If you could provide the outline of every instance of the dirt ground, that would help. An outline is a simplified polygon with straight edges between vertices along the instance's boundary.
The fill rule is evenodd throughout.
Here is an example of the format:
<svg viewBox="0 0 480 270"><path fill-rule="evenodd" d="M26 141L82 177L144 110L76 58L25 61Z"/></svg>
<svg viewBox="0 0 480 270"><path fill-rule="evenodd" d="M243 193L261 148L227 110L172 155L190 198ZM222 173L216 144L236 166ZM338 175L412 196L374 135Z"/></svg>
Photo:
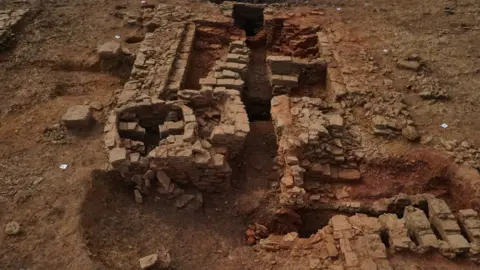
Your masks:
<svg viewBox="0 0 480 270"><path fill-rule="evenodd" d="M253 167L263 165L251 173L252 181L234 187L232 194L206 196L204 212L195 214L179 212L166 201L152 199L143 205L136 205L131 195L115 182L117 177L100 172L107 164L102 138L103 124L112 104L114 91L122 87L126 78L89 68L88 60L99 45L120 35L125 47L134 52L139 44L128 44L123 41L138 28L124 25L119 13L140 14L140 1L83 1L77 0L47 1L0 1L0 8L28 7L32 11L19 34L15 48L0 55L0 199L0 269L136 269L139 257L154 253L157 243L170 247L174 266L178 269L281 269L269 258L261 258L249 249L245 250L244 230L250 221L245 210L268 196L271 177L266 168L272 165L268 145L261 149L257 144L245 151ZM465 140L479 147L480 62L480 2L476 0L407 0L389 1L385 0L357 1L320 1L326 5L323 21L330 27L348 34L351 42L363 47L388 73L394 89L405 94L421 135L433 135L434 139ZM426 63L425 74L434 79L447 91L451 99L445 102L426 102L419 99L410 83L411 73L393 68L393 60L412 53L419 54ZM67 134L59 141L45 135L45 129L56 124L69 106L94 102L101 102L103 110L95 112L96 125L89 133ZM441 259L418 258L420 269L468 269ZM161 1L167 4L186 6L200 13L215 9L212 3L200 1ZM377 145L383 153L393 149L397 153L405 153L418 146L382 142ZM21 234L13 236L5 235L3 228L10 220L21 224ZM251 168L239 166L237 176L247 174ZM60 163L69 165L65 170L59 169ZM441 123L448 123L448 129L439 128ZM242 198L242 190L252 192ZM384 173L385 182L393 176ZM405 179L412 181L408 174L404 174ZM435 163L433 169L443 169ZM445 261L445 267L436 264ZM421 174L423 181L429 177ZM155 5L160 1L148 1Z"/></svg>

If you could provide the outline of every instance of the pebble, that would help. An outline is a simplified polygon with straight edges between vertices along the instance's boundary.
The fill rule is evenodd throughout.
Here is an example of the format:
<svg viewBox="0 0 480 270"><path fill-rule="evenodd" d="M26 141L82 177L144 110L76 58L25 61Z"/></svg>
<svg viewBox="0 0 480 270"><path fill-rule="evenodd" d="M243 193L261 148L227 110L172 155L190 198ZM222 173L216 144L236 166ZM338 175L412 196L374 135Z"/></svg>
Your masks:
<svg viewBox="0 0 480 270"><path fill-rule="evenodd" d="M13 221L6 224L8 225L5 226L5 230L4 230L7 235L16 235L20 233L20 226L17 222Z"/></svg>

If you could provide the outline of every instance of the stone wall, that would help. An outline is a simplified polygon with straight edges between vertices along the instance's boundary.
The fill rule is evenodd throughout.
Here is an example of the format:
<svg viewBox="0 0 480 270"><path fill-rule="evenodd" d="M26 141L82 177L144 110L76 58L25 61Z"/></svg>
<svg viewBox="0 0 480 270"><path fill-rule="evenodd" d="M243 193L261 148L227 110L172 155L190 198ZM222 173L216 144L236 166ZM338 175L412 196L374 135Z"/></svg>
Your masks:
<svg viewBox="0 0 480 270"><path fill-rule="evenodd" d="M179 98L194 106L197 112L197 116L203 119L209 119L209 112L218 110L220 118L217 125L212 127L206 132L213 147L226 154L230 157L234 156L239 152L242 147L247 134L250 130L248 117L243 103L240 96L244 83L247 72L250 51L243 41L233 41L230 45L227 53L221 60L217 61L213 69L207 77L200 79L201 90L183 90L179 92ZM208 123L200 123L204 126Z"/></svg>
<svg viewBox="0 0 480 270"><path fill-rule="evenodd" d="M316 84L325 80L324 76L327 68L324 62L318 59L309 61L309 60L287 56L268 56L266 60L267 64L267 70L270 83L272 87L273 95L291 94L292 90L296 88L300 85Z"/></svg>
<svg viewBox="0 0 480 270"><path fill-rule="evenodd" d="M319 254L320 262L330 269L335 266L352 267L360 267L364 269L392 269L388 262L388 256L397 252L413 252L422 254L428 251L435 251L450 259L461 257L466 257L473 261L478 263L478 239L476 235L480 219L477 212L470 209L458 211L457 220L444 201L431 197L428 201L430 210L434 211L434 216L429 219L423 210L410 206L404 208L403 218L399 218L397 215L388 213L375 217L370 217L364 214L356 214L352 216L337 215L331 218L327 226L323 228L308 238L300 238L296 232L283 235L270 234L267 238L259 240L260 248L270 251L277 251L285 249L300 250L314 250L315 254ZM458 223L464 227L464 231L469 239L465 239L460 232ZM431 228L440 228L438 237ZM443 224L439 227L437 218L441 219ZM367 264L371 268L364 268Z"/></svg>
<svg viewBox="0 0 480 270"><path fill-rule="evenodd" d="M195 37L195 23L181 22L176 32L166 31L160 26L147 34L137 54L130 79L122 90L117 93L117 108L111 112L105 127L105 145L109 155L110 165L136 184L136 197L149 193L153 187L162 195L173 197L181 195L182 191L179 185L193 185L201 190L214 192L228 189L231 171L227 157L233 157L241 148L249 129L248 117L240 97L240 91L243 87L243 80L250 53L244 42L236 41L231 43L228 53L223 60L218 62L207 78L201 79L201 90L182 89L186 73L190 65L190 55ZM171 42L167 42L168 51L154 45L165 35L173 35ZM218 120L212 121L206 133L204 127L209 116ZM159 5L159 12L166 7ZM171 101L165 99L176 99Z"/></svg>
<svg viewBox="0 0 480 270"><path fill-rule="evenodd" d="M281 187L284 194L282 203L292 207L305 207L306 201L291 200L290 197L299 197L292 194L297 192L299 196L306 192L313 193L325 183L342 181L355 182L361 179L358 169L360 158L355 151L359 143L353 138L345 127L345 122L341 115L335 113L325 101L319 98L293 98L282 95L273 98L271 112L278 143L278 164L282 171Z"/></svg>

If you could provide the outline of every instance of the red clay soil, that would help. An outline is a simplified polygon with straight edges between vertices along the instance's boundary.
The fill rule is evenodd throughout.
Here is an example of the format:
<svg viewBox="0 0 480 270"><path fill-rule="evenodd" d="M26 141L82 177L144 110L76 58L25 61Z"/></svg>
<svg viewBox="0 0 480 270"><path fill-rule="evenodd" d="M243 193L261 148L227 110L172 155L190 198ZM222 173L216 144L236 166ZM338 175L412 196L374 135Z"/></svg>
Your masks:
<svg viewBox="0 0 480 270"><path fill-rule="evenodd" d="M371 160L362 170L363 179L361 184L352 187L350 194L354 199L373 199L393 196L399 193L413 194L420 193L430 193L438 196L448 194L449 180L448 175L452 162L439 153L434 152L430 150L417 150L398 157L391 157Z"/></svg>

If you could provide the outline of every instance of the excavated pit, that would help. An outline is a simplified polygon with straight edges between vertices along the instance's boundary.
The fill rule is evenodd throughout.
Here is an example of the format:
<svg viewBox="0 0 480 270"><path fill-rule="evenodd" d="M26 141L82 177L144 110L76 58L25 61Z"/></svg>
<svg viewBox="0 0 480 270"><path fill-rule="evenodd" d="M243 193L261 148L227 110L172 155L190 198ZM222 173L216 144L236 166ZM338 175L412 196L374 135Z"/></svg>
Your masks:
<svg viewBox="0 0 480 270"><path fill-rule="evenodd" d="M429 219L429 206L425 199L417 201L411 194L431 193L446 200L454 211L460 209L451 197L447 162L428 155L418 156L414 159L396 158L360 162L361 158L346 160L343 147L344 143L358 147L343 130L345 120L323 101L332 102L330 90L327 86L327 63L320 58L316 33L321 28L299 26L281 19L272 19L267 25L262 8L244 5L233 5L233 25L215 22L196 23L193 49L187 57L189 63L183 88L196 94L201 90L213 92L231 90L217 82L225 77L215 77L224 69L218 62L226 62L232 54L248 55L247 72L239 71L235 79L228 78L228 83L240 80L243 84L235 90L236 95L214 99L215 104L203 107L195 103L191 115L197 141L186 138L179 138L189 150L165 147L167 153L180 152L198 161L200 152L209 161L215 156L226 156L222 163L221 179L228 188L219 189L197 183L200 173L205 179L215 175L215 170L200 162L197 169L188 158L180 160L196 170L190 174L169 165L162 169L171 177L174 188L170 193L155 193L160 183L135 184L135 191L141 190L140 206L132 207L132 184L115 188L123 177L119 175L98 175L94 186L83 208L82 224L85 229L88 246L103 264L118 268L118 254L129 254L119 262L129 267L142 248L166 243L173 246L173 256L179 259L177 267L184 269L195 268L187 262L191 256L203 256L208 260L216 261L227 255L222 249L232 249L246 245L260 244L260 240L275 234L284 235L295 231L303 241L325 228L334 216L340 215L348 217L364 214L375 219L386 213L402 220L407 207L418 209ZM180 136L186 132L181 128L164 129L167 122L176 124L187 119L179 108L147 108L142 111L120 113L118 126L121 139L143 142L142 156L146 156L169 135ZM331 140L337 148L306 144L298 148L280 148L292 142L292 137L298 137L296 127L309 128L318 122L325 123L324 132L332 136ZM230 140L221 139L223 145L212 145L215 132L229 124L236 128L236 119L244 120L237 114L237 110L248 116L248 133L232 154L228 152L232 146ZM285 95L288 111L281 112L306 120L288 130L278 129L273 119L272 98ZM178 203L179 194L200 194L202 207L193 210ZM305 179L297 183L289 183L284 179L294 166L305 166ZM298 202L281 201L287 186L304 189ZM383 229L377 233L385 248L390 248L390 234ZM266 227L268 231L251 241L250 231L253 225L256 229ZM319 161L312 153L322 155L327 152L339 159ZM432 234L442 240L441 233L432 225ZM142 168L141 174L133 175L132 179L145 177L148 173ZM409 233L409 239L419 246L417 236ZM241 53L231 53L234 46L242 46ZM280 132L293 132L283 141ZM115 250L104 250L96 246L113 246ZM161 227L156 227L159 220L163 220ZM318 163L311 166L309 158ZM230 58L241 62L245 58ZM150 235L159 235L158 239L152 239ZM245 43L236 42L245 37ZM339 176L343 169L348 173ZM187 97L182 102L192 102ZM327 176L325 166L329 164Z"/></svg>

